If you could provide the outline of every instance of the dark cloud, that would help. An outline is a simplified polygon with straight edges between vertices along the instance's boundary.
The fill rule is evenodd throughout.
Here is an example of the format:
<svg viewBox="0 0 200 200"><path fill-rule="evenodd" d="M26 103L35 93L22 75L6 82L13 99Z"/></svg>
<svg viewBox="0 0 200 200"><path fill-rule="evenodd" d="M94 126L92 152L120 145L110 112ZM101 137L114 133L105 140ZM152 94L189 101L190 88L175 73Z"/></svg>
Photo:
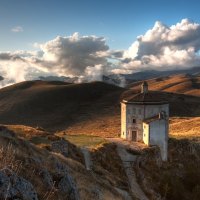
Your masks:
<svg viewBox="0 0 200 200"><path fill-rule="evenodd" d="M23 61L25 60L18 55L13 54L9 53L0 53L0 60L5 61L10 61L8 60L14 61L18 60Z"/></svg>
<svg viewBox="0 0 200 200"><path fill-rule="evenodd" d="M117 58L122 58L123 56L124 51L113 51L112 53L112 57Z"/></svg>

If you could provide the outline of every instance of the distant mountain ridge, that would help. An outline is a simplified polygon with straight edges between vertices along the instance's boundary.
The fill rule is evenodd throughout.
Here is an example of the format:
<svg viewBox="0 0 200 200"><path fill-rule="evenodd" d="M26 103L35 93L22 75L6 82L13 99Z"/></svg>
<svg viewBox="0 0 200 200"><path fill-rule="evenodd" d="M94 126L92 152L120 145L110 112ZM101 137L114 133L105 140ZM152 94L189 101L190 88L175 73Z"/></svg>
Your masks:
<svg viewBox="0 0 200 200"><path fill-rule="evenodd" d="M124 87L125 86L128 84L138 81L150 79L155 78L168 76L181 74L196 75L200 75L200 67L195 67L186 69L179 70L171 70L163 71L153 70L149 70L141 72L138 72L130 74L118 74L102 75L102 80L103 82L115 85ZM72 83L77 83L79 79L78 77L56 76L51 76L43 77L45 76L41 76L37 78L40 80L47 81L60 81ZM84 83L87 79L85 79L85 81L83 80Z"/></svg>

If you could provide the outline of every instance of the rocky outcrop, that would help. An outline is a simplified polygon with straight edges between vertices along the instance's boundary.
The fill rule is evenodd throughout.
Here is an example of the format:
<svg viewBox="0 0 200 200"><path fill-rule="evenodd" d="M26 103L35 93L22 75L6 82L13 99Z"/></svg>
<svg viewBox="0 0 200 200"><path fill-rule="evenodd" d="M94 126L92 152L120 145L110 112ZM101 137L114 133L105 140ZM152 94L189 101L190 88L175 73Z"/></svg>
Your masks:
<svg viewBox="0 0 200 200"><path fill-rule="evenodd" d="M52 189L54 187L54 183L51 175L47 169L45 168L44 168L40 170L39 174L42 179L43 185L44 183L47 188L48 189Z"/></svg>
<svg viewBox="0 0 200 200"><path fill-rule="evenodd" d="M52 151L58 153L59 153L67 157L68 155L68 142L64 140L57 140L59 141L52 142Z"/></svg>
<svg viewBox="0 0 200 200"><path fill-rule="evenodd" d="M56 161L56 166L53 168L56 170L56 174L52 175L54 176L54 180L57 180L56 186L67 199L72 200L78 200L80 199L79 195L78 190L74 181L69 171L66 166L61 163L62 162Z"/></svg>
<svg viewBox="0 0 200 200"><path fill-rule="evenodd" d="M37 194L33 186L30 182L19 176L10 170L8 169L4 169L0 171L0 199L8 199L27 200L38 200Z"/></svg>

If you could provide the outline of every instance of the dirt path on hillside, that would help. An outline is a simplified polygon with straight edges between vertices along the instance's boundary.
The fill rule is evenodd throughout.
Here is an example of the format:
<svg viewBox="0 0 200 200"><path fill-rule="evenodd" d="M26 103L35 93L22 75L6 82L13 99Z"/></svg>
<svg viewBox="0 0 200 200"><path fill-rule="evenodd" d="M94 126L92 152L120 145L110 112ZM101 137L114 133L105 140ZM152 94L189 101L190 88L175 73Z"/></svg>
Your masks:
<svg viewBox="0 0 200 200"><path fill-rule="evenodd" d="M127 152L126 147L130 147L128 148L135 150L139 150L137 151L147 147L144 145L139 143L126 141L119 138L111 138L107 139L111 142L114 142L117 146L117 151L122 161L125 172L128 179L130 191L134 199L143 200L148 200L147 196L145 194L142 190L140 186L137 182L137 180L135 172L133 166L137 158L137 156Z"/></svg>
<svg viewBox="0 0 200 200"><path fill-rule="evenodd" d="M125 171L128 179L130 190L134 198L141 200L148 200L148 199L145 194L142 190L140 186L137 182L136 176L135 172L133 168L133 164L136 160L137 156L135 155L133 155L127 152L125 148L122 146L118 145L117 148L118 153L122 161L124 168Z"/></svg>
<svg viewBox="0 0 200 200"><path fill-rule="evenodd" d="M87 170L91 170L92 168L92 162L90 153L88 149L86 148L81 148L81 150L83 154L85 162L85 166Z"/></svg>

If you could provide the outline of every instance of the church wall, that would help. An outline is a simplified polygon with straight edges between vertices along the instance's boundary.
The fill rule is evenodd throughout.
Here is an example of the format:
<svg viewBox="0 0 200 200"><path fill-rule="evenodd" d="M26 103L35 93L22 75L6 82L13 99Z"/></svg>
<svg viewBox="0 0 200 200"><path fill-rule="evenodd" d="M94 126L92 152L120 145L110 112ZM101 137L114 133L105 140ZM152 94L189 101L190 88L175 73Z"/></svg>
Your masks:
<svg viewBox="0 0 200 200"><path fill-rule="evenodd" d="M160 105L145 105L129 104L121 103L121 137L128 140L132 140L132 131L137 131L137 141L143 142L144 140L143 135L144 137L143 128L143 121L144 119L152 117L158 114L162 111L165 111L168 117L169 115L169 106L168 104ZM168 127L167 125L166 129L167 135L168 133ZM133 119L135 119L135 123L133 123Z"/></svg>
<svg viewBox="0 0 200 200"><path fill-rule="evenodd" d="M126 139L127 135L126 137L126 125L127 127L126 122L126 104L122 103L121 104L121 138L122 138Z"/></svg>
<svg viewBox="0 0 200 200"><path fill-rule="evenodd" d="M163 120L157 120L150 123L149 126L150 142L149 140L150 145L158 145L160 147L162 160L166 161L167 159L168 141L168 124L167 126L168 120L161 119Z"/></svg>
<svg viewBox="0 0 200 200"><path fill-rule="evenodd" d="M162 105L146 105L145 108L145 118L149 118L154 116L161 112L161 111L165 111L168 117L169 115L169 104L164 104Z"/></svg>
<svg viewBox="0 0 200 200"><path fill-rule="evenodd" d="M142 128L142 123L144 116L143 109L143 105L141 105L127 104L126 107L126 126L127 138L128 140L132 140L132 131L137 131L137 141L142 141L142 132L143 126ZM135 119L135 122L132 121Z"/></svg>
<svg viewBox="0 0 200 200"><path fill-rule="evenodd" d="M143 123L143 142L147 145L149 145L149 124Z"/></svg>

